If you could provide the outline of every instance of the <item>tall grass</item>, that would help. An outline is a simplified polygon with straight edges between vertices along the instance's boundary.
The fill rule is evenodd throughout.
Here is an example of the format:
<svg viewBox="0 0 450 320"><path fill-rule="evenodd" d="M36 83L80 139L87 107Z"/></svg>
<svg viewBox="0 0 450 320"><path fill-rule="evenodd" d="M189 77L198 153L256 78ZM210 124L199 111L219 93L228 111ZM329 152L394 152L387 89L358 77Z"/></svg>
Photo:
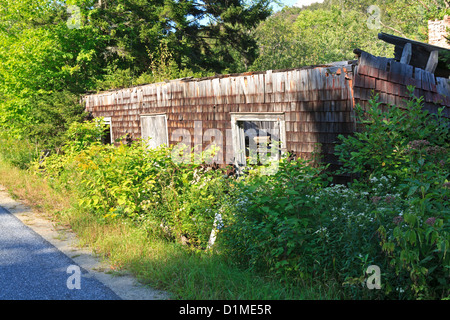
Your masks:
<svg viewBox="0 0 450 320"><path fill-rule="evenodd" d="M41 178L31 174L27 171L12 165L0 156L0 184L4 186L10 193L12 197L19 199L29 206L40 213L52 218L59 218L63 213L65 211L71 208L72 195L62 190L57 191L52 188Z"/></svg>
<svg viewBox="0 0 450 320"><path fill-rule="evenodd" d="M36 144L25 138L14 137L16 136L11 134L7 131L2 131L0 134L0 153L3 159L4 159L9 163L19 168L24 169L28 168L31 163L39 157L39 152Z"/></svg>
<svg viewBox="0 0 450 320"><path fill-rule="evenodd" d="M6 187L13 196L24 201L30 206L50 216L59 223L69 225L77 235L82 246L88 246L96 253L109 261L114 271L128 271L135 275L142 283L168 292L172 299L195 299L202 300L221 299L272 300L281 299L285 300L294 299L336 299L340 297L339 289L335 286L309 283L298 283L294 284L262 274L256 274L250 270L242 269L216 252L212 252L193 250L179 244L153 237L130 221L123 219L116 219L105 223L82 209L79 205L75 195L67 191L51 188L45 179L18 168L0 158L0 184Z"/></svg>

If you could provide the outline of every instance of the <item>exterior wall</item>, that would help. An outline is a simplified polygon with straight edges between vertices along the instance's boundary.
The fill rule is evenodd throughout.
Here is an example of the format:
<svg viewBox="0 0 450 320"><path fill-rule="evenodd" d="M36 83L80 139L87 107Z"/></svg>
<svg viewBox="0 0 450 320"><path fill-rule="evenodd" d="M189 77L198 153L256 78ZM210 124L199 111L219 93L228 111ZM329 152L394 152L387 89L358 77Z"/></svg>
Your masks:
<svg viewBox="0 0 450 320"><path fill-rule="evenodd" d="M443 106L450 107L450 86L447 79L438 77L431 73L409 65L400 63L388 58L376 57L363 51L359 60L358 66L355 71L354 90L355 104L366 106L373 93L379 94L379 101L385 104L395 105L401 108L406 106L406 102L409 98L407 87L410 85L415 87L414 95L418 97L424 96L424 109L435 112ZM450 109L446 108L444 112L445 117L450 117Z"/></svg>
<svg viewBox="0 0 450 320"><path fill-rule="evenodd" d="M177 129L187 129L192 136L192 148L194 143L194 133L205 132L209 129L219 129L223 133L224 161L234 158L231 137L231 112L243 112L264 113L273 112L284 113L286 132L286 150L295 152L299 157L310 158L316 144L320 142L324 160L336 166L337 162L333 155L335 142L339 134L347 134L354 131L352 84L353 71L351 65L344 62L343 66L329 65L290 70L222 76L200 79L175 80L167 82L105 92L84 97L86 108L96 117L111 117L113 136L114 140L128 133L135 139L141 138L140 123L140 114L165 113L167 117L169 144L175 144L180 141L175 138ZM204 138L202 142L204 148L211 143Z"/></svg>
<svg viewBox="0 0 450 320"><path fill-rule="evenodd" d="M356 130L353 108L356 103L366 107L373 93L377 93L381 103L405 107L408 96L407 85L416 86L415 95L424 97L424 108L434 113L442 106L450 106L450 86L447 79L436 77L432 74L421 69L386 58L376 57L362 51L357 66L350 64L320 66L289 70L229 75L200 79L184 79L105 92L84 97L86 108L96 117L110 117L113 140L129 134L133 139L141 138L140 116L151 114L166 114L169 144L173 145L180 142L178 131L190 132L191 147L201 144L204 149L211 143L208 135L209 129L218 129L221 133L223 154L219 164L229 164L234 163L231 114L240 113L275 113L282 114L285 131L286 151L291 151L301 158L310 158L314 151L320 152L325 162L330 163L333 167L339 165L334 154L334 145L339 134L349 134ZM444 115L450 118L450 109L446 108Z"/></svg>

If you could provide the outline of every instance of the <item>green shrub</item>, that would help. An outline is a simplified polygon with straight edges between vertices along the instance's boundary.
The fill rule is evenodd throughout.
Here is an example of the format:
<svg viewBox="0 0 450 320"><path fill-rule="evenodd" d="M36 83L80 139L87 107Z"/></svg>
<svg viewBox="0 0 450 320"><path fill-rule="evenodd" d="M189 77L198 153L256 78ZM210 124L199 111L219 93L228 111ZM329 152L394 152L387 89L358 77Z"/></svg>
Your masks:
<svg viewBox="0 0 450 320"><path fill-rule="evenodd" d="M385 290L387 286L398 288L397 281L399 277L392 272L387 259L380 244L381 238L379 231L380 227L392 222L393 218L405 210L405 206L401 199L399 188L395 186L395 178L382 176L378 179L373 178L361 188L349 187L342 185L331 186L320 190L314 197L315 211L323 213L322 228L320 234L325 239L325 245L319 253L323 262L322 267L328 276L332 276L342 285L342 289L346 296L354 299L369 298L386 298L392 289ZM366 270L371 265L378 265L382 273L382 290L369 290L366 284Z"/></svg>
<svg viewBox="0 0 450 320"><path fill-rule="evenodd" d="M436 114L431 114L421 108L423 99L412 96L407 106L407 110L402 110L394 106L387 106L385 111L380 110L376 97L372 100L369 108L364 113L359 109L359 120L364 126L362 131L345 138L341 136L342 144L336 148L345 172L360 174L360 181L355 181L351 186L354 191L367 190L367 182L377 181L382 177L389 177L396 189L395 198L400 207L387 209L379 204L375 207L373 213L378 222L377 234L380 238L380 246L384 253L384 266L388 278L383 289L385 295L407 298L425 298L429 299L444 298L450 295L449 287L450 263L448 252L450 235L450 195L448 185L450 162L449 133L450 121L442 116L443 108ZM389 195L390 190L384 190L384 195L375 196L374 201L378 202Z"/></svg>
<svg viewBox="0 0 450 320"><path fill-rule="evenodd" d="M305 279L318 272L318 265L315 260L313 244L322 240L313 234L320 224L322 214L313 212L314 205L309 196L328 183L327 177L322 175L323 167L315 168L307 161L300 159L290 161L284 158L279 164L278 170L272 175L265 175L256 170L252 171L234 184L229 198L222 209L225 227L221 233L221 242L224 251L245 266L259 270L270 270L283 276L296 274Z"/></svg>
<svg viewBox="0 0 450 320"><path fill-rule="evenodd" d="M267 167L252 168L238 179L224 178L222 170L212 170L205 163L208 158L204 153L200 162L192 155L183 159L180 149L163 147L148 150L146 141L136 141L130 146L122 144L116 147L100 144L101 123L74 124L67 132L68 141L62 155L51 155L40 166L40 170L57 184L77 191L82 206L100 221L106 223L112 219L128 219L153 236L187 244L205 250L213 227L220 230L214 252L225 256L246 269L272 274L291 282L317 280L342 284L342 297L403 299L420 298L445 298L449 296L449 204L450 192L448 179L449 171L448 121L440 115L429 115L421 110L421 99L414 99L409 102L407 113L389 105L382 114L375 99L360 120L364 122L364 130L346 138L337 149L345 172L358 172L362 178L347 185L328 186L331 179L325 172L326 168L301 159L282 158L274 172ZM369 265L378 265L382 273L381 290L369 290L366 285L366 271ZM223 218L218 226L214 225L218 217ZM179 159L190 160L181 163Z"/></svg>
<svg viewBox="0 0 450 320"><path fill-rule="evenodd" d="M9 130L5 130L0 133L0 156L6 161L12 165L17 167L21 169L26 169L35 161L39 158L40 153L38 149L36 144L31 142L30 140L24 137L19 135L11 134Z"/></svg>
<svg viewBox="0 0 450 320"><path fill-rule="evenodd" d="M377 216L375 212L376 205L371 198L375 197L392 199L398 195L386 194L385 190L391 188L387 178L383 178L381 183L375 180L367 186L369 190L359 192L342 185L328 186L330 178L322 173L325 168L312 166L308 161L298 159L294 161L282 160L278 170L273 176L262 175L257 172L252 172L234 184L228 199L224 203L221 209L224 219L224 227L219 234L220 250L244 267L263 272L271 272L292 282L313 280L325 283L340 283L345 297L355 298L384 296L378 290L371 291L364 287L365 271L369 265L374 264L388 268L377 231L387 218L383 215ZM384 201L384 211L394 212L402 206L398 201Z"/></svg>
<svg viewBox="0 0 450 320"><path fill-rule="evenodd" d="M407 177L407 168L412 160L408 151L410 149L408 144L413 141L426 140L433 146L448 148L449 141L448 137L450 128L448 119L443 117L443 107L437 114L422 110L423 98L418 98L413 95L414 87L409 87L411 98L407 103L406 110L393 106L385 106L386 111L382 109L377 95L373 96L366 111L357 104L356 110L357 122L362 125L362 130L346 137L340 136L341 143L334 148L343 166L343 172L358 174L366 181L372 176L391 175L398 177Z"/></svg>
<svg viewBox="0 0 450 320"><path fill-rule="evenodd" d="M67 132L68 141L64 148L64 155L52 155L36 167L51 179L54 183L78 192L81 205L104 222L117 218L131 219L156 236L178 241L182 239L192 245L203 248L207 246L216 213L216 207L224 191L225 182L220 170L210 170L203 162L198 164L182 163L173 160L173 148L163 147L148 149L146 141L136 141L130 146L122 144L116 147L111 145L102 145L100 137L104 130L100 121L74 123Z"/></svg>
<svg viewBox="0 0 450 320"><path fill-rule="evenodd" d="M422 110L422 99L412 97L405 111L389 105L383 112L375 97L366 111L359 110L359 120L364 126L362 131L342 139L342 144L336 147L345 173L358 173L361 178L348 185L327 186L327 178L321 175L323 168L315 168L301 160L290 162L283 160L275 174L271 176L251 172L234 184L228 199L221 208L225 225L220 234L221 251L247 267L266 272L273 272L292 281L300 279L319 279L323 281L336 281L341 284L344 296L354 298L384 298L401 299L424 298L446 298L449 294L449 237L450 218L448 120L442 117L442 109L435 115ZM368 290L366 271L370 265L378 265L382 273L381 290Z"/></svg>
<svg viewBox="0 0 450 320"><path fill-rule="evenodd" d="M409 143L409 166L405 168L406 176L400 185L406 209L405 214L396 216L388 225L380 227L380 233L383 237L382 245L397 273L407 271L410 277L407 282L403 284L412 296L420 298L443 298L450 295L450 259L449 255L450 243L450 192L448 179L450 172L448 163L449 163L450 148L433 145L428 140L416 140Z"/></svg>

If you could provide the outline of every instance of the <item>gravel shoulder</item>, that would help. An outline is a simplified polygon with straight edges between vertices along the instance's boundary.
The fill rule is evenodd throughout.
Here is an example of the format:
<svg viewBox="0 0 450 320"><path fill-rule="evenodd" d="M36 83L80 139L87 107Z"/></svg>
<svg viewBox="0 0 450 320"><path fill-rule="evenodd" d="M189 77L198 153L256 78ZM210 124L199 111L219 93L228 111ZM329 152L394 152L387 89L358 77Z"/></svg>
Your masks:
<svg viewBox="0 0 450 320"><path fill-rule="evenodd" d="M12 199L5 188L0 185L0 207L5 209L44 240L52 245L69 259L79 266L82 271L82 281L87 282L83 279L95 279L99 281L115 293L119 299L128 300L164 300L170 297L168 293L140 284L132 275L124 271L116 272L111 272L112 268L107 261L96 256L89 250L78 245L78 241L76 235L69 229L58 227L51 221L40 215L19 201ZM67 278L71 275L66 273L65 276Z"/></svg>

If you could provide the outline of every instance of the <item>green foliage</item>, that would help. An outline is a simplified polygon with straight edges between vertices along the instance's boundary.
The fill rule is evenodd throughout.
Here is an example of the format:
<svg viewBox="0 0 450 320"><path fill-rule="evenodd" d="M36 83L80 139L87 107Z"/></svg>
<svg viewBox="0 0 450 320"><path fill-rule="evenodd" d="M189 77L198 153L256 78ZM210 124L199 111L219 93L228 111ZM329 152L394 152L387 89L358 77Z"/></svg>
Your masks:
<svg viewBox="0 0 450 320"><path fill-rule="evenodd" d="M380 203L380 210L385 211L399 209L399 201L383 201L387 199L395 199L395 191L387 178L382 178L379 183L368 183L365 191L340 185L331 186L320 190L310 198L314 205L313 213L321 217L320 225L315 226L314 233L320 241L313 242L312 249L322 277L336 279L341 284L344 295L356 299L379 298L385 297L384 292L367 290L365 272L370 265L378 265L383 272L382 277L382 285L389 283L391 274L387 271L389 267L379 245L379 239L376 232L379 226L384 223L384 216L377 216L374 211L376 204L372 199L384 199Z"/></svg>
<svg viewBox="0 0 450 320"><path fill-rule="evenodd" d="M260 53L252 68L253 70L281 69L328 63L336 61L349 60L354 58L353 50L357 47L377 55L391 56L393 51L377 38L379 30L372 30L367 27L363 16L358 11L347 9L342 9L336 6L332 6L327 8L314 10L301 10L297 8L287 8L271 17L259 25L255 32L255 36L258 40Z"/></svg>
<svg viewBox="0 0 450 320"><path fill-rule="evenodd" d="M360 182L356 181L351 188L355 190L365 190L367 182L377 181L382 177L389 177L398 194L389 196L389 201L396 199L400 206L394 210L377 206L373 212L380 223L376 232L380 237L380 244L391 273L397 275L400 280L388 282L384 288L386 295L398 294L405 297L441 299L449 296L449 277L450 201L450 193L448 180L450 173L449 121L442 116L442 108L436 115L422 109L422 99L412 96L405 111L390 105L382 112L375 96L367 110L359 112L359 120L364 126L363 130L348 137L341 137L342 144L336 148L346 172L360 174ZM374 202L378 203L388 195L373 197Z"/></svg>
<svg viewBox="0 0 450 320"><path fill-rule="evenodd" d="M102 118L97 118L90 122L73 122L68 129L66 133L66 143L64 146L63 150L69 157L74 154L82 151L92 146L97 146L101 145L101 138L106 128Z"/></svg>
<svg viewBox="0 0 450 320"><path fill-rule="evenodd" d="M376 204L371 200L375 195L389 200L384 203L383 210L396 210L400 208L398 201L390 201L393 196L385 191L394 192L386 179L382 179L383 185L371 183L368 191L353 190L342 185L328 186L330 178L323 173L325 168L311 166L310 162L300 159L290 161L286 159L281 162L277 172L273 176L261 175L258 171L253 171L232 185L229 195L219 211L223 214L224 227L219 234L219 251L231 257L243 267L256 271L270 272L291 283L316 279L323 283L339 283L343 297L360 298L383 298L384 292L368 290L365 286L365 271L369 265L375 264L388 271L389 265L384 256L377 233L378 228L385 222L385 218L375 215ZM393 279L383 273L383 281Z"/></svg>
<svg viewBox="0 0 450 320"><path fill-rule="evenodd" d="M307 65L313 65L354 59L353 49L358 48L376 55L393 57L393 46L378 40L378 33L383 32L420 41L427 42L428 30L428 20L440 19L450 12L448 3L443 0L425 0L421 1L407 0L398 1L390 0L377 1L359 0L327 0L322 3L317 3L303 8L291 7L286 7L263 21L252 31L257 41L259 53L251 69L259 71L273 69L295 68Z"/></svg>
<svg viewBox="0 0 450 320"><path fill-rule="evenodd" d="M79 94L91 88L103 63L96 52L105 45L104 38L99 35L96 30L84 24L78 29L68 29L66 22L68 17L66 4L49 1L1 1L0 7L0 126L11 134L13 139L25 138L33 142L35 148L39 150L46 149L59 150L63 143L64 132L71 122L79 120L83 117L83 108L79 103Z"/></svg>
<svg viewBox="0 0 450 320"><path fill-rule="evenodd" d="M406 166L406 175L399 187L405 197L404 203L407 208L404 215L394 218L395 227L391 222L390 227L378 229L383 237L383 248L389 256L397 274L406 270L409 274L409 280L406 287L415 297L441 299L449 295L450 258L448 254L450 241L450 192L448 180L450 175L449 164L450 149L448 143L448 126L447 133L436 139L411 141L408 145L409 166ZM447 144L440 146L429 141L440 141L447 138ZM436 126L428 125L436 132L428 135L441 134Z"/></svg>
<svg viewBox="0 0 450 320"><path fill-rule="evenodd" d="M367 110L356 109L362 131L341 138L342 144L336 147L344 172L360 176L348 186L328 186L329 180L322 167L312 166L307 161L282 159L273 175L267 175L267 168L255 168L238 179L224 178L222 170L212 170L207 164L208 155L183 163L176 161L179 149L163 147L148 150L145 140L130 145L101 145L101 137L105 128L101 120L82 123L83 109L78 103L78 95L89 90L104 90L191 76L196 77L220 73L297 67L353 58L352 51L357 47L375 54L389 56L392 48L375 38L379 31L397 34L422 41L426 40L426 21L448 14L447 2L439 0L407 1L328 1L302 9L289 7L270 17L269 1L216 1L208 4L191 1L69 1L79 6L82 14L79 28L69 29L66 23L69 16L65 2L0 0L0 155L10 163L24 169L29 167L46 177L53 186L69 189L79 196L81 208L101 223L130 221L146 234L203 249L207 248L212 229L218 232L218 244L213 251L253 271L269 272L289 281L334 281L342 285L343 298L449 298L449 198L449 124L440 111L435 115L422 111L422 98L411 97L406 112L392 106L381 106L375 96ZM365 271L370 264L382 269L382 289L369 291L365 286ZM374 15L366 10L373 3L380 8L380 29L370 29L367 23ZM44 147L56 151L41 162L37 158Z"/></svg>
<svg viewBox="0 0 450 320"><path fill-rule="evenodd" d="M443 19L444 15L449 14L449 8L448 1L444 0L423 0L419 1L411 0L385 0L381 1L361 0L339 0L331 2L339 2L342 7L349 8L356 10L364 14L364 22L368 18L378 15L380 20L380 30L384 32L391 33L404 37L411 38L421 41L426 41L428 32L427 23L428 20ZM367 12L370 5L376 5L380 9L379 13Z"/></svg>
<svg viewBox="0 0 450 320"><path fill-rule="evenodd" d="M120 219L130 220L151 236L191 245L198 249L207 249L212 229L218 230L218 242L213 251L249 270L270 273L291 283L308 282L313 279L340 284L342 297L386 299L443 298L448 297L449 261L449 172L448 123L439 115L431 115L420 108L421 99L412 98L405 112L389 106L382 113L375 98L364 116L364 130L346 138L338 149L341 156L353 153L351 159L342 158L347 170L360 172L362 180L353 182L350 186L328 186L330 179L321 166L314 166L302 159L281 159L276 171L268 175L257 166L238 179L224 178L222 170L212 170L204 164L209 155L203 154L201 163L191 154L188 163L178 161L187 150L175 148L148 149L145 141L138 141L132 145L106 146L100 144L100 136L104 129L100 123L75 123L69 128L63 155L52 155L35 167L56 186L63 186L77 193L82 207L102 223ZM380 266L382 290L369 290L366 285L366 271L369 265ZM384 158L391 154L393 140L400 143L399 158L388 163ZM374 153L374 142L385 154ZM373 158L367 167L360 165Z"/></svg>
<svg viewBox="0 0 450 320"><path fill-rule="evenodd" d="M411 97L406 106L407 112L394 106L386 106L382 108L376 95L371 98L368 110L364 110L358 105L356 109L357 123L363 127L361 131L346 137L340 136L342 143L335 148L346 172L360 174L365 180L373 176L386 175L390 174L401 177L405 177L413 171L407 166L414 165L414 160L411 156L411 145L413 141L426 140L428 148L435 148L437 153L432 155L437 157L448 148L449 122L442 114L443 108L436 114L421 110L423 98L418 98L413 95L414 87L409 87ZM435 159L435 161L446 159Z"/></svg>
<svg viewBox="0 0 450 320"><path fill-rule="evenodd" d="M180 48L174 57L181 68L187 67L195 72L209 70L217 73L228 72L242 72L248 69L257 56L257 43L249 31L270 15L271 11L270 6L272 0L254 0L250 1L234 0L220 0L206 3L206 5L198 4L194 1L187 1L186 6L180 6L178 1L171 2L169 11L177 29L169 38L171 47ZM186 10L184 16L180 19L180 7ZM198 23L202 19L206 20L205 24Z"/></svg>
<svg viewBox="0 0 450 320"><path fill-rule="evenodd" d="M315 168L306 161L299 159L291 161L285 159L280 162L277 172L273 175L264 175L257 171L252 171L246 176L236 182L230 198L223 208L225 225L221 240L225 250L238 261L248 267L265 270L269 269L282 275L300 274L305 279L317 272L312 243L318 240L313 231L321 218L312 213L313 204L308 197L327 184L327 179L321 175L323 168Z"/></svg>
<svg viewBox="0 0 450 320"><path fill-rule="evenodd" d="M148 52L151 60L148 70L137 76L136 72L136 68L130 69L118 69L117 66L112 68L106 68L107 73L103 78L103 80L97 80L97 90L107 90L117 88L123 88L138 85L161 82L174 79L188 77L196 77L196 78L213 75L212 73L200 72L195 73L188 69L180 69L173 58L173 54L169 50L166 44L161 44L160 48L154 52Z"/></svg>
<svg viewBox="0 0 450 320"><path fill-rule="evenodd" d="M21 169L27 169L33 162L37 160L40 154L36 147L34 143L25 138L16 135L16 134L6 131L2 131L0 134L0 157L8 163L12 165Z"/></svg>
<svg viewBox="0 0 450 320"><path fill-rule="evenodd" d="M359 109L358 115L362 130L349 137L341 137L342 143L337 148L345 173L360 173L360 179L349 186L326 186L327 178L320 175L322 168L313 168L303 161L289 162L282 161L276 174L269 177L252 172L234 184L228 199L221 209L224 215L224 227L220 234L221 250L246 267L258 270L269 270L289 280L319 278L323 281L336 281L341 284L343 296L353 298L410 299L414 298L439 299L448 297L450 220L449 167L449 124L440 110L438 114L430 114L422 109L422 98L411 97L405 110L390 106L381 107L375 96L367 110ZM382 273L382 290L368 290L365 272L370 265L378 265Z"/></svg>
<svg viewBox="0 0 450 320"><path fill-rule="evenodd" d="M103 77L104 78L97 81L96 89L99 91L112 89L116 89L125 88L133 86L133 80L135 76L132 70L128 68L129 69L119 69L116 67L111 68L106 68L107 72Z"/></svg>
<svg viewBox="0 0 450 320"><path fill-rule="evenodd" d="M33 122L25 125L26 130L29 138L37 143L39 147L59 152L66 141L66 132L71 124L75 122L80 121L85 117L84 107L80 104L76 95L66 91L62 91L47 95L39 95L34 102L35 109L33 115Z"/></svg>
<svg viewBox="0 0 450 320"><path fill-rule="evenodd" d="M297 33L293 26L301 9L295 8L286 8L270 17L263 22L260 23L254 31L255 37L258 42L259 54L251 68L253 70L259 70L282 69L286 68L297 67L301 65L298 61L303 55L303 51L301 43L297 37Z"/></svg>
<svg viewBox="0 0 450 320"><path fill-rule="evenodd" d="M100 140L104 127L98 121L72 124L67 133L68 142L64 148L65 155L53 155L45 159L43 163L36 163L35 170L44 174L56 184L75 191L79 194L80 204L87 210L106 223L109 219L126 218L141 224L145 230L160 237L178 241L185 238L192 246L206 247L214 221L217 205L223 192L225 183L222 179L221 171L210 170L200 164L179 164L173 160L172 148L162 147L155 149L148 149L145 141L138 141L129 146L122 144L117 147L101 144Z"/></svg>
<svg viewBox="0 0 450 320"><path fill-rule="evenodd" d="M255 58L256 50L256 43L247 31L270 14L269 1L265 0L258 0L249 2L240 0L226 1L216 1L212 3L203 3L190 0L181 2L173 0L166 1L144 2L137 0L127 1L115 0L101 6L97 5L92 9L92 4L84 5L88 13L89 23L109 38L109 45L104 53L121 69L136 68L138 74L144 72L151 63L151 58L159 59L161 57L149 57L148 52L157 53L161 43L166 43L179 69L188 69L194 72L221 72L232 65L240 66L243 60L248 67Z"/></svg>
<svg viewBox="0 0 450 320"><path fill-rule="evenodd" d="M32 1L3 0L0 4L0 126L16 137L22 136L34 142L38 149L50 148L57 151L61 148L62 134L71 122L79 120L82 116L82 108L75 103L81 93L92 90L103 90L191 76L198 77L226 70L230 72L243 71L254 61L256 53L256 43L247 31L270 14L269 1L260 0L249 3L240 0L219 2L207 6L191 1L169 1L143 2L139 0L98 2L94 0L58 2L44 0ZM76 24L68 23L73 17L67 5L75 5L81 11ZM210 23L197 23L205 17L210 17Z"/></svg>

